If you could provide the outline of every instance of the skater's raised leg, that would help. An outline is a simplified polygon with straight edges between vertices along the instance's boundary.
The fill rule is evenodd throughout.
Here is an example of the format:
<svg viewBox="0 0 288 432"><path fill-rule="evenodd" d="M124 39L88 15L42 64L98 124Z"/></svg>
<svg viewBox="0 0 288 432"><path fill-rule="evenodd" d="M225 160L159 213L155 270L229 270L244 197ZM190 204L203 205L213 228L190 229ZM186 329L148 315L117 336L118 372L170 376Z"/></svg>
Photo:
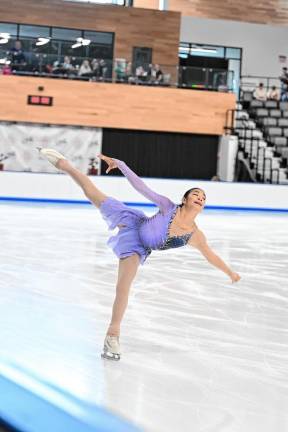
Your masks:
<svg viewBox="0 0 288 432"><path fill-rule="evenodd" d="M82 173L78 170L62 155L53 149L40 149L40 153L51 163L58 169L65 172L73 178L73 179L82 189L87 198L98 208L101 204L107 197L106 195L99 190L89 178L88 176Z"/></svg>

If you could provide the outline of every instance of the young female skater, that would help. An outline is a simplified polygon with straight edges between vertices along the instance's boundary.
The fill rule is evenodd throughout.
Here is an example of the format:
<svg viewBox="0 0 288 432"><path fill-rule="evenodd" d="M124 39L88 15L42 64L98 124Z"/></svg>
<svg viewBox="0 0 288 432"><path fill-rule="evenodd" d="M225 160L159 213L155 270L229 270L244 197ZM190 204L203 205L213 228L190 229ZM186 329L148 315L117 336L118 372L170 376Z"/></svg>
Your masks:
<svg viewBox="0 0 288 432"><path fill-rule="evenodd" d="M129 290L137 271L139 264L143 264L152 250L162 250L180 247L187 244L197 249L202 253L209 263L220 269L231 278L232 283L240 280L240 276L228 267L221 258L217 256L207 244L205 236L195 223L195 218L202 210L205 204L206 198L204 191L199 188L192 188L184 194L181 205L176 205L166 197L158 194L153 191L122 161L102 155L98 155L108 166L106 173L116 168L120 170L135 189L148 199L157 205L159 211L151 217L147 217L143 212L129 207L117 200L107 196L98 189L88 177L74 168L64 156L52 149L43 148L39 151L51 163L59 169L70 175L82 189L87 198L99 209L102 216L108 225L109 229L119 228L118 234L109 239L108 244L113 250L119 259L118 278L116 288L116 295L113 306L111 321L104 342L102 357L114 360L120 360L120 350L119 339L121 322L128 303Z"/></svg>

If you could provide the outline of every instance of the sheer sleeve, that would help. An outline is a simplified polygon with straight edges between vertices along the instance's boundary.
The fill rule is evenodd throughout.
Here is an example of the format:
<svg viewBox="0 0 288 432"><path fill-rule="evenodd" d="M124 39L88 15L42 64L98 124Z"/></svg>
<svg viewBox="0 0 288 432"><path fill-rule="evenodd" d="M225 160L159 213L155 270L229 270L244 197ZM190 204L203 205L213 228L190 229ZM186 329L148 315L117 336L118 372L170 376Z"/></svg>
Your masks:
<svg viewBox="0 0 288 432"><path fill-rule="evenodd" d="M146 198L157 205L162 213L164 213L170 209L176 205L170 200L166 197L159 194L153 191L144 183L142 179L137 176L124 162L116 159L114 159L117 165L117 166L133 187Z"/></svg>

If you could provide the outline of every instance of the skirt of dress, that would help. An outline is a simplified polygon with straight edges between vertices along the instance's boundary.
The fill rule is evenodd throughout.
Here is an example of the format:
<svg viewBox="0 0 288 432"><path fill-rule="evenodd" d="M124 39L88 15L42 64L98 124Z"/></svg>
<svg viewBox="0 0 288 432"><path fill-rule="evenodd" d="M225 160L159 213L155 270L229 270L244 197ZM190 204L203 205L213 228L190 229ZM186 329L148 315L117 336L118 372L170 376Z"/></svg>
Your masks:
<svg viewBox="0 0 288 432"><path fill-rule="evenodd" d="M109 230L113 230L118 226L119 230L117 234L109 238L107 243L109 247L111 247L114 252L119 259L127 257L135 254L139 255L141 264L143 264L148 255L152 252L150 249L145 247L142 243L139 236L139 226L147 217L142 211L131 208L114 198L108 197L101 204L99 209L103 219L107 222Z"/></svg>

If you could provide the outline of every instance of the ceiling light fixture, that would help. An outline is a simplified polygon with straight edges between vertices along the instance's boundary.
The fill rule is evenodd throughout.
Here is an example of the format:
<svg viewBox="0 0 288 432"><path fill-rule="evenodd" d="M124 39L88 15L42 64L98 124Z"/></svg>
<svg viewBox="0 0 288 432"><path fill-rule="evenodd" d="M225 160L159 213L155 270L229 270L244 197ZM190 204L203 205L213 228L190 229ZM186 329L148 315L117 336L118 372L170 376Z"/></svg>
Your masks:
<svg viewBox="0 0 288 432"><path fill-rule="evenodd" d="M193 48L192 46L191 50L195 52L199 52L212 53L217 53L217 50L216 49L208 48L195 48L197 47Z"/></svg>
<svg viewBox="0 0 288 432"><path fill-rule="evenodd" d="M36 46L41 46L45 45L50 42L50 38L44 37L38 37L38 39L36 43Z"/></svg>
<svg viewBox="0 0 288 432"><path fill-rule="evenodd" d="M80 37L76 39L76 44L75 42L72 46L72 49L77 48L83 46L88 46L91 42L91 40L82 38L83 37Z"/></svg>
<svg viewBox="0 0 288 432"><path fill-rule="evenodd" d="M4 44L8 43L8 42L10 38L10 34L8 33L0 33L0 44Z"/></svg>

